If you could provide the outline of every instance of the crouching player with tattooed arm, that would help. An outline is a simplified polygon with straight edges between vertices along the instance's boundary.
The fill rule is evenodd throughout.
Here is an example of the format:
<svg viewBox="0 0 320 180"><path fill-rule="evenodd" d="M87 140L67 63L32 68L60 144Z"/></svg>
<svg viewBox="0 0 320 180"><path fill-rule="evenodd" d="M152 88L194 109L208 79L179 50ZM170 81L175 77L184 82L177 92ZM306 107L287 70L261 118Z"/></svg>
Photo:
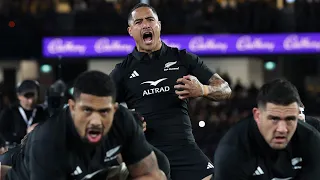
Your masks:
<svg viewBox="0 0 320 180"><path fill-rule="evenodd" d="M166 180L164 173L158 167L156 156L145 139L143 131L137 124L131 113L126 108L119 106L115 101L115 86L108 75L97 71L89 71L81 74L75 81L73 99L69 100L68 104L60 113L53 116L48 120L36 128L28 135L25 145L21 147L21 150L12 167L3 180L83 180L90 179L105 180L108 175L110 166L110 161L117 158L117 154L121 153L124 161L127 165L130 179L135 180Z"/></svg>

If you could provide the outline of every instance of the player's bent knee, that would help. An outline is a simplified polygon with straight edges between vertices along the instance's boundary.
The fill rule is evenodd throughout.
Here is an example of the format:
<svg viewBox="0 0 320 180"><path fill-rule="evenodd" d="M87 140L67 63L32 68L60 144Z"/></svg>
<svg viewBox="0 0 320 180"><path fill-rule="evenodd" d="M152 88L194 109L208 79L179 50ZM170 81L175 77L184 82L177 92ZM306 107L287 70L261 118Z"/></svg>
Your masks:
<svg viewBox="0 0 320 180"><path fill-rule="evenodd" d="M212 179L212 175L210 175L206 177L201 180L211 180Z"/></svg>

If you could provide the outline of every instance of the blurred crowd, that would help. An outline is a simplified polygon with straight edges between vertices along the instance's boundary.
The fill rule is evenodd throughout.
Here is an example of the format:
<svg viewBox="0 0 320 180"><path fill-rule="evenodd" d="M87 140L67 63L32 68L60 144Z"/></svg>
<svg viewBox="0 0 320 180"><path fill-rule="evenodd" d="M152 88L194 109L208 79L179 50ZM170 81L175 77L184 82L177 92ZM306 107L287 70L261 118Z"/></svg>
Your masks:
<svg viewBox="0 0 320 180"><path fill-rule="evenodd" d="M0 48L6 50L0 56L5 57L12 56L41 58L41 41L44 36L93 36L122 35L127 34L127 18L129 10L140 0L121 0L117 1L111 0L11 0L13 1L0 0L0 24L2 28ZM263 33L286 32L315 32L320 31L320 21L317 20L320 15L320 2L311 0L301 0L297 1L293 4L288 4L283 0L190 0L150 0L150 2L156 9L162 23L162 34L169 34L200 33ZM13 21L15 26L11 23L9 28L8 21ZM282 6L279 5L278 1L284 2Z"/></svg>
<svg viewBox="0 0 320 180"><path fill-rule="evenodd" d="M283 5L279 5L278 1L272 0L173 0L149 0L150 4L158 11L160 18L164 24L164 33L243 33L253 32L256 33L290 31L307 31L314 32L320 29L320 24L317 18L320 14L320 3L316 1L301 0L297 1L293 4L289 4L282 0ZM1 13L10 16L17 16L20 14L30 14L36 19L54 19L73 22L78 31L91 23L91 28L96 29L91 32L94 34L102 34L125 33L126 18L130 9L141 0L35 0L16 0L10 1L0 0ZM53 17L55 13L62 14L66 18L67 14L71 17L63 20L58 17ZM65 29L68 27L61 27L60 28ZM42 22L48 25L48 22Z"/></svg>

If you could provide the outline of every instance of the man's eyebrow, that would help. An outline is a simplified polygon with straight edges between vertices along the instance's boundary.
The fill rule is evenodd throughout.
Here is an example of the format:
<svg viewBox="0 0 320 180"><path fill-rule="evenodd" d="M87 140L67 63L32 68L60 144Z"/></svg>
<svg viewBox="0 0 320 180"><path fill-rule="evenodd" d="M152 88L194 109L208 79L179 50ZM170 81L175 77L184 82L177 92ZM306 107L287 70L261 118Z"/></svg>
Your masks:
<svg viewBox="0 0 320 180"><path fill-rule="evenodd" d="M97 109L89 106L88 105L84 105L80 107L83 109L88 109L92 111L107 111L111 109L110 107L105 107Z"/></svg>
<svg viewBox="0 0 320 180"><path fill-rule="evenodd" d="M293 120L297 119L297 117L293 115L285 117L285 120Z"/></svg>
<svg viewBox="0 0 320 180"><path fill-rule="evenodd" d="M279 116L269 115L266 117L269 119L273 119L280 120L281 118Z"/></svg>
<svg viewBox="0 0 320 180"><path fill-rule="evenodd" d="M155 19L155 17L151 16L147 16L149 17L145 17L144 19ZM143 20L143 18L138 18L134 20L134 22Z"/></svg>

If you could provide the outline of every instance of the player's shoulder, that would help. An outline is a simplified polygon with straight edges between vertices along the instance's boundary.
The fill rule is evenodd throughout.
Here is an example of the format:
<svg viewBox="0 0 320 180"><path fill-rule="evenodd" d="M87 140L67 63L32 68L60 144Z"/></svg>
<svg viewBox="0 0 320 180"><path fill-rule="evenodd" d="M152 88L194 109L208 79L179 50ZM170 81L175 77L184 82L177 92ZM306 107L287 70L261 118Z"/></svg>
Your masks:
<svg viewBox="0 0 320 180"><path fill-rule="evenodd" d="M179 49L175 47L173 47L167 46L167 54L172 55L176 55L180 57L181 57L182 61L184 59L196 59L199 57L195 54L190 52L185 49Z"/></svg>
<svg viewBox="0 0 320 180"><path fill-rule="evenodd" d="M307 123L319 131L320 131L320 120L318 118L310 116L306 116L305 119L306 123Z"/></svg>
<svg viewBox="0 0 320 180"><path fill-rule="evenodd" d="M235 124L230 128L222 139L221 141L224 142L229 143L241 143L241 139L247 138L248 136L252 119L251 118L248 118L241 120Z"/></svg>
<svg viewBox="0 0 320 180"><path fill-rule="evenodd" d="M65 136L66 122L66 115L67 111L64 107L59 113L55 114L50 117L45 121L41 123L37 126L35 128L32 132L31 134L30 140L33 142L43 141L44 142L49 141L47 142L59 141L66 137L63 137L64 134Z"/></svg>
<svg viewBox="0 0 320 180"><path fill-rule="evenodd" d="M122 105L119 105L117 111L115 112L113 124L115 126L123 126L128 123L128 122L133 120L133 118L132 114L127 108Z"/></svg>
<svg viewBox="0 0 320 180"><path fill-rule="evenodd" d="M241 120L231 127L219 142L219 146L230 147L235 151L238 151L243 153L247 152L250 153L251 151L251 144L252 139L250 137L250 133L251 133L253 120L252 118L249 118Z"/></svg>
<svg viewBox="0 0 320 180"><path fill-rule="evenodd" d="M116 112L115 112L113 121L112 126L108 134L108 139L111 140L111 139L115 140L119 142L124 142L128 135L128 130L129 132L130 128L134 128L132 125L132 124L134 120L132 114L128 109L121 105L119 105L119 106Z"/></svg>
<svg viewBox="0 0 320 180"><path fill-rule="evenodd" d="M117 63L115 67L116 69L120 69L124 70L130 68L136 64L137 62L137 61L134 57L132 53L131 53L127 55L125 59L124 59L119 63Z"/></svg>
<svg viewBox="0 0 320 180"><path fill-rule="evenodd" d="M308 142L307 139L314 138L320 138L320 135L316 128L314 127L310 124L309 124L311 119L312 123L314 123L318 120L317 119L311 118L307 116L305 121L309 121L309 123L307 122L307 123L302 121L298 121L298 123L295 135L295 136L299 137L295 139L299 140L302 140L304 142ZM301 143L303 142L298 142L298 144Z"/></svg>
<svg viewBox="0 0 320 180"><path fill-rule="evenodd" d="M34 107L38 110L36 111L41 111L42 112L46 111L46 107L47 108L44 104L38 104Z"/></svg>

